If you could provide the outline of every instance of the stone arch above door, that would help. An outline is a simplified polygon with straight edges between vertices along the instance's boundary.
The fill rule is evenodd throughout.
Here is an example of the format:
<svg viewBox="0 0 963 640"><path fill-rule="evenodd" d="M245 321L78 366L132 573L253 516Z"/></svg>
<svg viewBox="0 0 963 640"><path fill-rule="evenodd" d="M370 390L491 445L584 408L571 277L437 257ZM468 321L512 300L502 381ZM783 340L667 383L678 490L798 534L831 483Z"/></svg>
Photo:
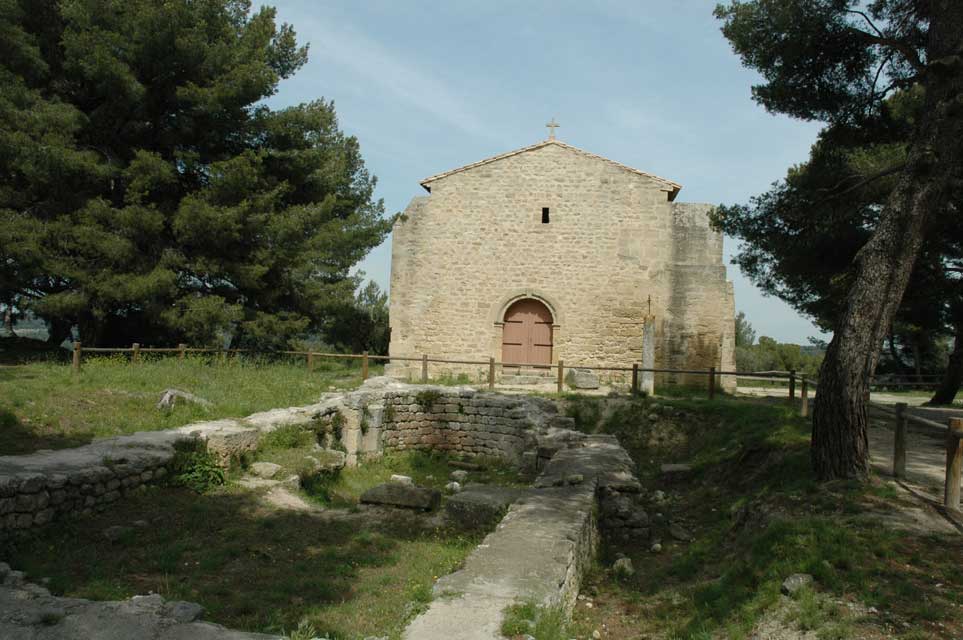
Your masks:
<svg viewBox="0 0 963 640"><path fill-rule="evenodd" d="M501 325L504 321L505 315L508 310L514 303L527 298L534 299L544 304L548 309L552 317L553 328L558 329L563 323L563 318L558 306L553 299L540 293L531 290L523 289L514 292L503 300L503 302L493 308L493 316L490 320L497 325Z"/></svg>

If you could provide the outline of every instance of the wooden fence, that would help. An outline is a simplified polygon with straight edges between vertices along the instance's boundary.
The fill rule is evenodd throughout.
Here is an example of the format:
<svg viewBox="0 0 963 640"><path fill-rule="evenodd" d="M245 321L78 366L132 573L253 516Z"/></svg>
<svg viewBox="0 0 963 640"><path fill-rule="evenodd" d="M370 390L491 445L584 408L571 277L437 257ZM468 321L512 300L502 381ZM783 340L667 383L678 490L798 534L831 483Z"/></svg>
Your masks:
<svg viewBox="0 0 963 640"><path fill-rule="evenodd" d="M944 496L944 507L959 513L961 505L961 473L963 473L963 418L951 418L944 424L914 415L908 412L906 403L897 403L893 408L877 403L869 403L872 408L892 416L894 420L893 476L900 479L906 479L907 429L909 423L929 434L946 437L946 458Z"/></svg>
<svg viewBox="0 0 963 640"><path fill-rule="evenodd" d="M629 366L568 366L561 360L552 365L498 362L491 356L487 361L434 358L425 353L418 356L395 356L373 355L366 352L359 354L348 354L308 351L275 351L269 352L241 349L194 348L182 343L175 347L143 347L138 342L123 348L84 347L81 342L73 342L72 368L76 372L80 371L84 353L130 353L132 363L140 363L142 355L152 353L174 355L183 360L187 354L211 354L223 358L233 355L246 354L283 355L304 357L309 370L313 369L317 360L326 358L360 360L362 379L367 379L371 361L419 362L421 366L421 383L429 382L429 363L477 366L487 368L487 382L489 389L494 389L497 367L530 368L556 372L555 380L558 393L563 393L566 369L584 369L594 371L631 373L631 389L633 393L639 392L640 373L657 373L707 376L707 392L710 399L714 398L718 389L718 377L723 376L784 381L788 382L788 401L794 404L796 396L797 374L794 370L787 373L718 371L715 367L703 369L642 368L639 363L633 363ZM808 415L807 379L801 377L802 391L802 415Z"/></svg>

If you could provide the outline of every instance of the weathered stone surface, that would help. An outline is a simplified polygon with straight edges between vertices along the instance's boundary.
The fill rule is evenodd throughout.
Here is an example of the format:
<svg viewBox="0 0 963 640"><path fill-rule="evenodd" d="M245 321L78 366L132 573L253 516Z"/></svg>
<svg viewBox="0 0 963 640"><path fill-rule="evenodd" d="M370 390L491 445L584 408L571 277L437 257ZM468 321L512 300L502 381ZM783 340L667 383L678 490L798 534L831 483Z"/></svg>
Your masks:
<svg viewBox="0 0 963 640"><path fill-rule="evenodd" d="M456 494L462 491L462 487L460 483L456 481L451 481L445 485L446 491L450 494Z"/></svg>
<svg viewBox="0 0 963 640"><path fill-rule="evenodd" d="M179 389L169 388L164 391L156 406L160 410L169 410L174 407L178 399L208 408L213 406L211 402L205 399L188 392Z"/></svg>
<svg viewBox="0 0 963 640"><path fill-rule="evenodd" d="M803 588L810 586L813 582L813 576L809 574L796 573L789 576L784 580L781 586L782 593L789 596L793 595Z"/></svg>
<svg viewBox="0 0 963 640"><path fill-rule="evenodd" d="M483 485L472 485L465 487L459 494L449 498L445 505L445 511L452 522L466 529L482 529L492 527L504 516L510 505L523 496L528 494L529 490L517 488Z"/></svg>
<svg viewBox="0 0 963 640"><path fill-rule="evenodd" d="M687 474L691 471L691 466L688 464L674 463L661 464L660 471L663 476L679 476Z"/></svg>
<svg viewBox="0 0 963 640"><path fill-rule="evenodd" d="M670 536L676 540L683 542L689 542L693 540L693 536L689 530L677 523L671 523L668 530Z"/></svg>
<svg viewBox="0 0 963 640"><path fill-rule="evenodd" d="M468 477L468 471L459 469L451 472L450 479L457 482L464 483Z"/></svg>
<svg viewBox="0 0 963 640"><path fill-rule="evenodd" d="M279 636L235 631L211 623L197 622L204 610L198 605L185 602L165 602L159 595L139 596L123 601L94 602L87 600L51 596L47 590L21 580L7 581L0 588L0 638L7 640L129 640L136 638L155 640L282 640ZM0 565L0 573L7 577L20 572L11 572L6 565Z"/></svg>
<svg viewBox="0 0 963 640"><path fill-rule="evenodd" d="M571 387L575 389L598 389L600 385L598 375L589 369L575 368L568 371L565 378L565 382Z"/></svg>
<svg viewBox="0 0 963 640"><path fill-rule="evenodd" d="M617 576L624 577L631 577L635 572L633 564L630 558L626 557L618 558L613 565L613 571Z"/></svg>
<svg viewBox="0 0 963 640"><path fill-rule="evenodd" d="M388 482L369 489L362 494L360 501L366 504L376 504L424 510L433 510L439 506L441 498L440 491L396 482Z"/></svg>
<svg viewBox="0 0 963 640"><path fill-rule="evenodd" d="M261 461L263 462L256 462L250 465L250 471L257 476L266 479L274 478L282 468L280 465L274 463Z"/></svg>
<svg viewBox="0 0 963 640"><path fill-rule="evenodd" d="M597 495L633 502L610 487L600 493L598 481L625 470L631 460L613 437L591 436L573 442L571 447L562 449L547 463L536 484L547 488L527 490L513 502L499 525L467 559L462 569L437 581L434 589L436 597L426 612L415 618L402 635L405 640L446 640L450 638L469 640L493 640L501 638L500 625L505 608L519 601L571 611L583 573L595 550L598 534L594 517ZM446 511L453 520L462 519L473 522L487 517L491 522L512 498L510 489L473 485L447 502ZM584 477L579 484L569 485L565 480L577 475Z"/></svg>

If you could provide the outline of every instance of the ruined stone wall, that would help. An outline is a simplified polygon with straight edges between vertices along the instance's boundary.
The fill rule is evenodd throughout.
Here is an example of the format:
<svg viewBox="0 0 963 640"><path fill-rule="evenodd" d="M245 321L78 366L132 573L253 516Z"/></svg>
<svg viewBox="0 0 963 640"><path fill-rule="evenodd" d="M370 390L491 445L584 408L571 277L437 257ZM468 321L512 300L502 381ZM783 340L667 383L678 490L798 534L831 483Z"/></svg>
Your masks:
<svg viewBox="0 0 963 640"><path fill-rule="evenodd" d="M553 361L589 366L641 361L643 322L650 305L661 333L656 345L656 366L701 366L709 352L694 353L691 363L682 356L670 356L672 332L713 339L717 369L722 365L722 317L731 307L721 252L721 236L708 228L705 208L680 208L669 202L665 183L572 148L550 144L431 181L431 196L415 198L393 228L390 300L391 354L399 357L426 354L454 359L501 360L502 315L512 301L529 296L543 301L554 314ZM691 312L683 313L683 300L672 289L680 283L675 271L695 268L694 277L708 278L697 287L690 285L687 294L699 294ZM419 363L392 363L388 370L393 377L419 376ZM477 367L432 365L432 371L465 372L474 378L485 373ZM542 207L550 209L550 223L541 223Z"/></svg>
<svg viewBox="0 0 963 640"><path fill-rule="evenodd" d="M0 540L17 535L60 519L81 517L109 508L111 504L147 484L163 481L167 477L178 443L200 442L225 467L244 454L257 448L261 434L287 424L307 424L312 422L320 404L257 413L242 419L226 419L190 424L173 430L144 432L100 440L74 449L48 450L17 456L0 456Z"/></svg>
<svg viewBox="0 0 963 640"><path fill-rule="evenodd" d="M0 478L0 538L7 532L26 529L47 524L56 518L85 516L105 509L109 505L142 485L165 478L167 471L165 466L169 461L169 456L161 454L156 456L140 456L131 463L103 464L80 470L76 473L33 473Z"/></svg>
<svg viewBox="0 0 963 640"><path fill-rule="evenodd" d="M662 321L662 367L678 369L707 369L714 366L717 370L734 371L734 296L731 282L726 281L726 269L723 262L723 236L709 226L710 204L671 203L673 249L670 270L669 304ZM700 375L664 374L661 381L695 385L707 384L707 377ZM731 392L735 387L735 380L727 377L720 380L721 386Z"/></svg>
<svg viewBox="0 0 963 640"><path fill-rule="evenodd" d="M401 450L413 449L438 451L465 457L482 457L499 458L520 465L524 453L535 449L533 426L526 398L479 392L468 388L410 387L404 390L385 392L382 428L385 448ZM425 401L426 397L434 398L431 402Z"/></svg>

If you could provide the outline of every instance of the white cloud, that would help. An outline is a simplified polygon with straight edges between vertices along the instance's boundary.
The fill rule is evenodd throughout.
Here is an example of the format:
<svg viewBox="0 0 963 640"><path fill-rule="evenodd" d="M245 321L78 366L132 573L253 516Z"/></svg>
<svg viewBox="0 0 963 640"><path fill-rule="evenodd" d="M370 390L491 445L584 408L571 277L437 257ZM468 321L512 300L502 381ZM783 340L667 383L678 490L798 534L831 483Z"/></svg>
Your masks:
<svg viewBox="0 0 963 640"><path fill-rule="evenodd" d="M310 35L312 56L316 60L323 60L325 65L337 65L349 71L368 87L376 87L380 93L370 96L370 100L383 101L396 99L434 118L444 121L447 126L478 137L487 138L491 132L468 101L454 88L437 79L428 69L421 68L397 50L391 49L369 36L341 23L336 26L320 18L299 19L300 31Z"/></svg>

